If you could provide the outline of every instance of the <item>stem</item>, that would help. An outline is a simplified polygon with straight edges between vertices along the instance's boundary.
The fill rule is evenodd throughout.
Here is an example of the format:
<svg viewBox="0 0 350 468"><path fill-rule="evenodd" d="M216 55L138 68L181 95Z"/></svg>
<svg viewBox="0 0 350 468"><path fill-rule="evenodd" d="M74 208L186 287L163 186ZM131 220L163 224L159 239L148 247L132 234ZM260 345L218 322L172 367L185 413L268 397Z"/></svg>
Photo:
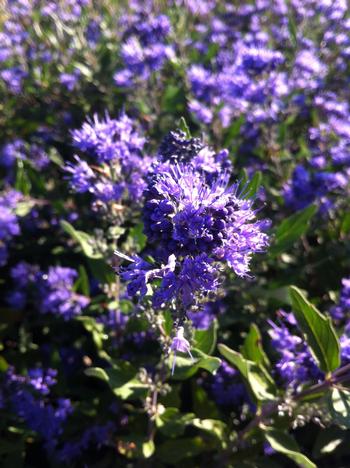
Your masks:
<svg viewBox="0 0 350 468"><path fill-rule="evenodd" d="M328 378L322 382L314 385L297 394L291 396L290 401L296 403L307 396L319 394L318 393L333 387L338 386L336 385L350 380L350 374L346 374L350 369L350 364L348 364L338 369ZM266 419L270 417L277 412L279 405L286 401L282 398L269 403L262 407L260 414L255 416L255 417L243 430L238 433L238 441L241 442L246 434L256 427Z"/></svg>

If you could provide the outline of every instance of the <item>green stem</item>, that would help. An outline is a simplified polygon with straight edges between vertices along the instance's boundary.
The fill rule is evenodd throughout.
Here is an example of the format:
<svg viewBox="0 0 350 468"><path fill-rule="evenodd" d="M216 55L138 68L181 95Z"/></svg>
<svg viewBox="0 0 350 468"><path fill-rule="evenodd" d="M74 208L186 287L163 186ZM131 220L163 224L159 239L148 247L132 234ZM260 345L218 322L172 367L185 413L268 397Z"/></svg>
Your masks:
<svg viewBox="0 0 350 468"><path fill-rule="evenodd" d="M290 401L296 403L308 396L316 395L338 384L350 381L350 374L346 373L350 370L350 364L348 364L338 369L330 376L327 379L320 383L312 386L295 395L291 396ZM238 440L242 441L246 434L277 412L279 405L286 401L282 398L269 403L262 407L260 412L243 430L238 433Z"/></svg>

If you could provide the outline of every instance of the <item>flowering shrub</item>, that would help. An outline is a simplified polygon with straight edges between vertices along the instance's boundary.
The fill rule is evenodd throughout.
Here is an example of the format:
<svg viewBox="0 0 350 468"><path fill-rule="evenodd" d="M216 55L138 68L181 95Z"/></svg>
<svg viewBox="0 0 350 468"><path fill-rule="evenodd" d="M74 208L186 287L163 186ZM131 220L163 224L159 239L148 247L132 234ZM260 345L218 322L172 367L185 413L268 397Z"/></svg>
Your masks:
<svg viewBox="0 0 350 468"><path fill-rule="evenodd" d="M349 465L350 395L350 152L349 99L350 17L346 1L295 0L238 2L206 0L118 1L65 0L61 1L7 0L0 8L0 324L0 465L6 467L63 466L76 467L187 466L260 467L268 466L341 467Z"/></svg>

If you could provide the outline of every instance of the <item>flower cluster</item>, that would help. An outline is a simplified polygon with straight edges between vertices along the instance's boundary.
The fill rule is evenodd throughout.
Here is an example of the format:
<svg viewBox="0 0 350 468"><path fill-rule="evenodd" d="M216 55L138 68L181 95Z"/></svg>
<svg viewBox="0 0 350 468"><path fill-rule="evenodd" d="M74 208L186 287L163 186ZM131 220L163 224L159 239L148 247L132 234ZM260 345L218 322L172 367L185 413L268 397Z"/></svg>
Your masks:
<svg viewBox="0 0 350 468"><path fill-rule="evenodd" d="M77 273L74 269L63 267L50 267L47 272L40 271L39 267L35 265L29 265L23 261L12 268L11 274L15 287L7 297L8 304L16 309L24 309L29 301L34 302L42 314L53 314L66 320L72 319L74 317L81 314L83 309L88 305L90 301L88 297L79 294L74 291L74 283L77 278Z"/></svg>
<svg viewBox="0 0 350 468"><path fill-rule="evenodd" d="M122 279L128 282L128 292L131 297L137 295L142 299L147 295L151 295L152 285L156 280L160 283L153 290L152 301L153 307L158 309L171 304L174 308L179 327L192 309L197 309L217 294L224 262L240 277L249 276L251 258L254 254L263 252L268 244L268 236L264 231L269 225L268 220L257 221L253 201L239 194L238 184L229 186L230 174L228 168L226 151L218 157L199 140L187 137L183 132L175 131L166 137L160 146L158 163L154 164L148 176L148 185L144 193L145 201L143 212L144 230L152 247L152 256L160 267L145 261L141 257L127 258L131 263L122 273ZM174 343L183 343L178 349L187 348L186 339L176 335ZM209 164L200 164L204 151L209 157ZM226 167L220 169L220 162L226 163Z"/></svg>
<svg viewBox="0 0 350 468"><path fill-rule="evenodd" d="M121 20L122 26L124 30L123 41L121 47L121 57L124 67L114 74L114 80L117 85L121 87L132 87L136 82L148 79L152 73L162 68L165 61L172 58L174 54L173 47L166 44L167 37L169 36L171 29L170 21L166 15L151 16L143 9L134 12L130 15L123 16Z"/></svg>
<svg viewBox="0 0 350 468"><path fill-rule="evenodd" d="M18 192L14 190L10 190L0 195L0 266L6 265L8 257L8 247L13 237L20 235L20 228L18 220L15 211L18 202L23 196Z"/></svg>
<svg viewBox="0 0 350 468"><path fill-rule="evenodd" d="M339 300L337 304L330 308L330 313L333 319L339 322L347 324L350 318L350 278L344 278L341 283L343 288L341 288Z"/></svg>
<svg viewBox="0 0 350 468"><path fill-rule="evenodd" d="M139 202L145 185L144 177L150 164L150 159L141 153L145 143L145 138L138 133L133 122L126 114L122 112L118 119L113 119L107 114L101 120L96 114L92 119L85 122L81 128L72 132L73 144L84 156L85 160L76 155L73 163L67 164L65 168L73 190L79 193L91 193L95 199L105 204L120 201L127 196L132 202Z"/></svg>
<svg viewBox="0 0 350 468"><path fill-rule="evenodd" d="M7 373L5 384L5 394L11 407L20 418L23 419L30 429L38 433L43 438L45 447L48 452L52 452L56 447L59 437L63 430L63 425L68 417L73 411L71 400L60 398L53 403L48 402L44 397L50 393L50 387L56 383L52 377L56 375L54 370L48 369L45 374L42 369L36 369L30 372L27 378L14 373L14 369L10 369Z"/></svg>

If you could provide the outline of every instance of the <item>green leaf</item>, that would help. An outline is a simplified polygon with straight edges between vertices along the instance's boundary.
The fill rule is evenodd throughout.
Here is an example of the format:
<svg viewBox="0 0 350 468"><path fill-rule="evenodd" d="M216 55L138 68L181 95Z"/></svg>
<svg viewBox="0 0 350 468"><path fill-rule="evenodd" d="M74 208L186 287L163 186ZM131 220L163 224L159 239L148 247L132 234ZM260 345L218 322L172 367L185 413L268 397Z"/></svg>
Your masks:
<svg viewBox="0 0 350 468"><path fill-rule="evenodd" d="M192 438L180 438L168 440L161 445L157 449L156 454L160 461L164 463L168 463L172 465L176 464L182 460L188 458L193 457L199 454L212 449L213 447L207 441L200 437L194 437Z"/></svg>
<svg viewBox="0 0 350 468"><path fill-rule="evenodd" d="M27 215L32 209L35 205L35 202L31 200L29 201L25 201L17 203L15 210L16 215L20 217L23 217Z"/></svg>
<svg viewBox="0 0 350 468"><path fill-rule="evenodd" d="M334 388L331 393L328 400L328 404L332 418L333 418L335 423L336 423L343 428L350 429L350 391L344 389L340 389Z"/></svg>
<svg viewBox="0 0 350 468"><path fill-rule="evenodd" d="M216 320L213 320L212 324L208 329L204 330L199 329L195 331L194 336L195 347L201 351L207 354L212 354L216 346L217 334L218 325Z"/></svg>
<svg viewBox="0 0 350 468"><path fill-rule="evenodd" d="M90 295L90 288L89 279L86 270L83 265L79 265L79 276L77 280L74 285L74 291L79 292L81 292L83 295L88 296Z"/></svg>
<svg viewBox="0 0 350 468"><path fill-rule="evenodd" d="M110 265L107 264L104 260L100 259L96 259L88 258L87 260L89 268L93 277L99 281L103 284L112 284L115 280L115 274Z"/></svg>
<svg viewBox="0 0 350 468"><path fill-rule="evenodd" d="M207 392L203 388L192 382L192 393L193 409L197 417L204 419L210 418L212 419L216 419L220 418L220 414L216 405L208 396Z"/></svg>
<svg viewBox="0 0 350 468"><path fill-rule="evenodd" d="M103 381L108 382L109 378L107 374L104 369L96 367L90 367L84 371L85 375L89 376L90 377L94 377Z"/></svg>
<svg viewBox="0 0 350 468"><path fill-rule="evenodd" d="M270 253L272 256L276 256L286 251L292 247L295 242L299 240L301 236L307 232L311 218L313 217L317 210L316 205L310 205L303 210L296 213L283 221L274 232L275 236L274 242L270 249Z"/></svg>
<svg viewBox="0 0 350 468"><path fill-rule="evenodd" d="M291 12L289 12L288 17L288 28L290 41L294 49L295 48L297 47L297 29L295 21L293 16Z"/></svg>
<svg viewBox="0 0 350 468"><path fill-rule="evenodd" d="M191 133L187 123L184 117L181 117L179 122L179 126L180 130L181 130L185 133L186 137L186 138L190 139L191 137Z"/></svg>
<svg viewBox="0 0 350 468"><path fill-rule="evenodd" d="M17 160L17 168L15 185L15 189L19 191L25 195L29 195L30 193L31 188L31 184L24 162L21 160Z"/></svg>
<svg viewBox="0 0 350 468"><path fill-rule="evenodd" d="M253 177L242 189L241 197L245 199L249 199L254 198L257 192L261 185L262 179L262 174L260 171L256 171Z"/></svg>
<svg viewBox="0 0 350 468"><path fill-rule="evenodd" d="M290 286L290 294L292 302L292 307L297 321L303 333L310 348L312 354L321 370L326 373L333 371L340 366L340 348L338 339L330 318L321 314L313 304L309 302L303 294L297 287Z"/></svg>
<svg viewBox="0 0 350 468"><path fill-rule="evenodd" d="M177 352L175 370L174 375L171 377L176 380L184 380L194 375L198 370L200 368L204 369L213 374L214 374L221 364L221 360L219 358L206 355L206 354L199 350L194 348L191 351L193 358L193 361L190 357L184 356ZM169 371L172 367L174 356L172 356L168 361L168 365Z"/></svg>
<svg viewBox="0 0 350 468"><path fill-rule="evenodd" d="M259 365L263 365L269 368L269 362L268 358L263 349L262 344L262 340L260 332L258 328L255 324L252 324L243 344L241 351L244 357L249 360L254 362Z"/></svg>
<svg viewBox="0 0 350 468"><path fill-rule="evenodd" d="M6 372L9 366L9 365L5 359L1 356L0 357L0 372Z"/></svg>
<svg viewBox="0 0 350 468"><path fill-rule="evenodd" d="M141 383L137 375L137 370L129 363L124 361L117 364L112 368L105 369L109 379L108 382L110 387L115 395L120 398L124 400L129 399L135 399L145 397L148 391L148 385Z"/></svg>
<svg viewBox="0 0 350 468"><path fill-rule="evenodd" d="M195 417L194 413L181 414L179 410L175 408L170 407L165 409L163 413L158 415L156 419L156 425L159 430L165 435L171 437L177 437L183 435L184 432L187 425L191 423Z"/></svg>
<svg viewBox="0 0 350 468"><path fill-rule="evenodd" d="M194 418L191 424L195 427L199 429L208 433L218 439L222 448L225 446L225 441L226 437L227 427L226 423L220 420L212 419L204 419Z"/></svg>
<svg viewBox="0 0 350 468"><path fill-rule="evenodd" d="M163 322L163 327L165 332L167 336L170 336L172 332L173 328L173 321L171 313L169 310L165 310L167 311L164 311L163 316L164 321Z"/></svg>
<svg viewBox="0 0 350 468"><path fill-rule="evenodd" d="M143 223L139 223L139 224L130 229L129 232L131 238L134 246L135 246L138 252L140 252L145 247L147 239L147 237L143 232L144 227Z"/></svg>
<svg viewBox="0 0 350 468"><path fill-rule="evenodd" d="M94 377L107 382L110 388L116 396L124 400L141 398L145 397L148 391L148 385L142 383L138 378L136 369L131 364L126 361L120 361L110 368L104 369L94 367L86 370L85 374L89 376Z"/></svg>
<svg viewBox="0 0 350 468"><path fill-rule="evenodd" d="M103 341L107 339L109 337L104 333L104 329L103 324L96 322L96 321L93 317L87 316L79 316L74 319L80 322L81 322L84 327L92 336L94 342L98 350L101 350L103 347Z"/></svg>
<svg viewBox="0 0 350 468"><path fill-rule="evenodd" d="M312 450L312 456L317 459L322 457L323 455L331 453L341 444L346 441L346 431L341 428L334 425L326 428L322 428L318 433Z"/></svg>
<svg viewBox="0 0 350 468"><path fill-rule="evenodd" d="M93 246L94 242L92 237L88 234L82 231L76 230L71 224L66 221L62 220L60 224L63 230L79 243L85 255L89 258L94 259L98 259L102 258L102 253L96 252Z"/></svg>
<svg viewBox="0 0 350 468"><path fill-rule="evenodd" d="M275 429L268 428L264 428L263 432L266 439L269 443L273 449L280 453L285 455L296 463L303 468L317 468L315 464L304 455L301 453L299 448L296 442L288 433Z"/></svg>
<svg viewBox="0 0 350 468"><path fill-rule="evenodd" d="M258 367L256 363L246 359L242 355L223 344L219 344L218 347L220 353L235 367L239 370L248 389L254 398L259 401L270 400L275 398L275 390L273 380L266 370Z"/></svg>
<svg viewBox="0 0 350 468"><path fill-rule="evenodd" d="M225 133L224 140L224 147L229 146L233 143L233 139L234 140L239 136L241 128L245 121L245 118L243 114L242 114L229 126Z"/></svg>
<svg viewBox="0 0 350 468"><path fill-rule="evenodd" d="M350 213L346 213L341 221L341 225L340 228L341 234L345 235L349 233L350 231Z"/></svg>

